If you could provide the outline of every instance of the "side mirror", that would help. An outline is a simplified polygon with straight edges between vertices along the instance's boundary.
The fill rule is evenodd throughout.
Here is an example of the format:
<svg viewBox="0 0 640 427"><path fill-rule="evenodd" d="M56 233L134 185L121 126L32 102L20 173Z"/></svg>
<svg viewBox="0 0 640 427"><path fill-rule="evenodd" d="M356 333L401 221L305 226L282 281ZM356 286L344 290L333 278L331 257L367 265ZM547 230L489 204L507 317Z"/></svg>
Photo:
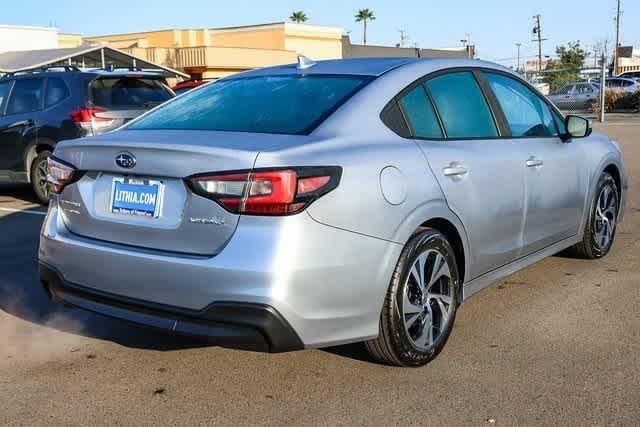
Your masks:
<svg viewBox="0 0 640 427"><path fill-rule="evenodd" d="M582 117L573 115L570 115L565 118L565 127L567 130L567 134L563 140L567 141L573 138L583 138L589 136L592 132L592 128L590 122L586 119Z"/></svg>

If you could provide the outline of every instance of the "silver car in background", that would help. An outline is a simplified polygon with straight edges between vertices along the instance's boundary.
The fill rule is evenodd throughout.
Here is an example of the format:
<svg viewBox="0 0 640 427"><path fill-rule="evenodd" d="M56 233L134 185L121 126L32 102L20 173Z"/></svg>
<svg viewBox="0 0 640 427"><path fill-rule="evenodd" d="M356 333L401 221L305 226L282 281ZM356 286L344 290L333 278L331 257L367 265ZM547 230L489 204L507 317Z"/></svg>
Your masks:
<svg viewBox="0 0 640 427"><path fill-rule="evenodd" d="M598 84L586 82L579 82L566 85L549 95L548 97L555 106L562 110L592 111L594 103L598 102L600 90Z"/></svg>
<svg viewBox="0 0 640 427"><path fill-rule="evenodd" d="M207 337L230 346L254 345L275 352L363 341L376 360L399 366L422 366L437 355L450 335L459 304L487 285L563 249L583 258L598 258L608 254L624 209L627 180L617 144L592 131L588 121L577 116L564 117L538 92L508 69L489 63L465 59L365 58L292 64L244 73L198 88L142 116L115 133L59 144L48 163L52 201L42 230L39 251L40 279L53 298L68 305L178 333Z"/></svg>

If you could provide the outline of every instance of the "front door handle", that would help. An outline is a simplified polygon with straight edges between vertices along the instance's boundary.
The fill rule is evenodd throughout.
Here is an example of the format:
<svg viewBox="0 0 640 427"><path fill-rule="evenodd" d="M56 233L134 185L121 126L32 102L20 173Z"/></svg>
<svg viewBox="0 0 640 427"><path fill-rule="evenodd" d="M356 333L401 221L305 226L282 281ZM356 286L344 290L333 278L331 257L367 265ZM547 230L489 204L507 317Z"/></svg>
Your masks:
<svg viewBox="0 0 640 427"><path fill-rule="evenodd" d="M543 165L544 163L543 161L535 157L530 157L526 162L526 166L529 167L539 167Z"/></svg>
<svg viewBox="0 0 640 427"><path fill-rule="evenodd" d="M449 166L444 168L443 171L445 176L452 177L460 177L466 175L468 171L462 165L455 163L451 163Z"/></svg>
<svg viewBox="0 0 640 427"><path fill-rule="evenodd" d="M28 120L24 120L16 122L15 122L7 126L7 128L12 128L22 126L30 126L34 124L34 121L30 119L26 119Z"/></svg>

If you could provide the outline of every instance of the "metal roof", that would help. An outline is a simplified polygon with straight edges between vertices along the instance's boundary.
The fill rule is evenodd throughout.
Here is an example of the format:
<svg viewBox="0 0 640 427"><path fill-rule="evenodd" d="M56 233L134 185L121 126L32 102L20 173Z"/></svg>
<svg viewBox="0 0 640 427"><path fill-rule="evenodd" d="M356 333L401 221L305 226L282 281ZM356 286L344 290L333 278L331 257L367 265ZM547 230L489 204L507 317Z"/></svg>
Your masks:
<svg viewBox="0 0 640 427"><path fill-rule="evenodd" d="M136 61L136 67L144 69L152 69L161 70L173 75L186 78L190 78L188 74L133 56L114 48L106 46L85 46L73 48L47 49L23 51L16 51L0 53L0 73L13 73L34 70L45 67L62 63L69 60L78 59L84 57L95 61L101 59L101 50L104 50L105 55L111 60L116 60L128 65Z"/></svg>

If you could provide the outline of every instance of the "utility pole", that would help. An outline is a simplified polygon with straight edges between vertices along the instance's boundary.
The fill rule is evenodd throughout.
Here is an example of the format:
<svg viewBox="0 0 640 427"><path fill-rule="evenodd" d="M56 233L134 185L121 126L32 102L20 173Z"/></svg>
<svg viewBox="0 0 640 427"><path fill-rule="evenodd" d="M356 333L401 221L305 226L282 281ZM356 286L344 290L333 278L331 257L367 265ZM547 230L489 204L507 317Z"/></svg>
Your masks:
<svg viewBox="0 0 640 427"><path fill-rule="evenodd" d="M404 29L399 29L401 30L398 30L400 34L400 40L399 47L405 47L406 45L406 43L409 39L409 37L407 33Z"/></svg>
<svg viewBox="0 0 640 427"><path fill-rule="evenodd" d="M613 72L614 76L618 74L618 67L619 59L618 50L620 42L620 19L622 14L621 5L621 0L617 0L617 7L616 20L615 18L616 24L616 39L614 51L614 68Z"/></svg>
<svg viewBox="0 0 640 427"><path fill-rule="evenodd" d="M521 43L516 43L517 51L517 59L516 72L519 72L520 68L520 57Z"/></svg>
<svg viewBox="0 0 640 427"><path fill-rule="evenodd" d="M538 46L538 72L540 73L542 70L542 41L547 40L542 38L541 24L540 21L541 16L542 15L538 14L533 17L535 20L535 26L533 30L533 34L537 35L537 40Z"/></svg>
<svg viewBox="0 0 640 427"><path fill-rule="evenodd" d="M471 34L467 33L465 39L460 40L464 45L467 52L467 54L468 58L472 58L471 45Z"/></svg>

